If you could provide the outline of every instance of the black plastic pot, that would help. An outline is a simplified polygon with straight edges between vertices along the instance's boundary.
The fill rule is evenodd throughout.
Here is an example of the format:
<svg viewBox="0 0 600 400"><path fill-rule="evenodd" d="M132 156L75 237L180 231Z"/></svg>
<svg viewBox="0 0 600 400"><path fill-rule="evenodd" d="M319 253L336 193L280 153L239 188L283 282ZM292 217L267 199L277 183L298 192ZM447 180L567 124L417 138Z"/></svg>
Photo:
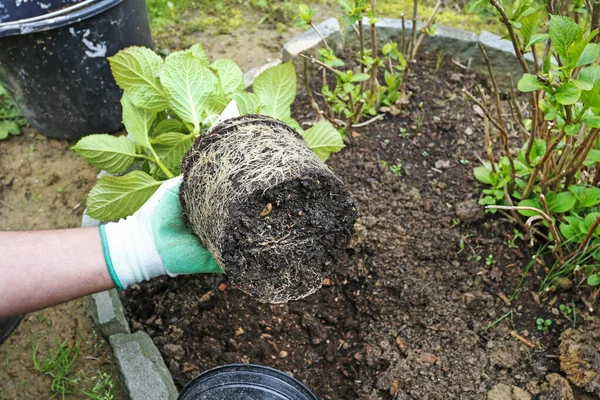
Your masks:
<svg viewBox="0 0 600 400"><path fill-rule="evenodd" d="M178 400L229 400L246 399L269 400L318 400L315 396L299 381L278 370L258 365L246 364L234 364L215 368L203 373L187 384L179 396Z"/></svg>
<svg viewBox="0 0 600 400"><path fill-rule="evenodd" d="M0 344L2 344L18 326L20 322L24 315L16 315L16 316L5 318L0 318Z"/></svg>
<svg viewBox="0 0 600 400"><path fill-rule="evenodd" d="M120 102L121 92L114 81L106 58L126 47L136 45L151 47L152 43L145 0L52 0L23 2L19 0L2 1L0 16L7 18L0 24L0 82L12 98L20 107L24 115L34 128L47 136L65 139L77 139L88 134L114 132L122 127ZM27 4L30 15L23 15L25 9L19 9ZM38 3L43 3L49 7L41 10ZM21 3L21 7L11 7L17 2ZM86 5L71 4L80 2Z"/></svg>

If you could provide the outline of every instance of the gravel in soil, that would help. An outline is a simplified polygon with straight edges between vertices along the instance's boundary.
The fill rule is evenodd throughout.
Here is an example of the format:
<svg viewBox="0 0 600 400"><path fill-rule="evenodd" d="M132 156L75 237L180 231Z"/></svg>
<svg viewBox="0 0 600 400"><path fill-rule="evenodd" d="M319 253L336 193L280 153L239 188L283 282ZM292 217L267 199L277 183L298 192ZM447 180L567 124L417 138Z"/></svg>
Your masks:
<svg viewBox="0 0 600 400"><path fill-rule="evenodd" d="M320 399L481 399L497 382L513 385L538 396L547 373L559 371L558 340L561 331L572 324L553 307L579 295L576 288L551 294L556 297L551 308L536 295L543 270L535 263L526 271L532 256L525 244L517 241L519 248L507 248L514 226L500 217L486 218L476 204L478 186L471 174L483 147L482 122L461 94L462 87L472 85L473 75L455 66L446 58L437 72L433 54L420 61L409 86L414 95L404 112L350 133L351 145L330 159L330 166L352 191L358 210L357 230L343 262L323 283L324 288L304 300L282 305L260 304L230 285L225 276L216 275L162 279L128 289L125 304L134 329L146 329L160 349L178 385L182 385L207 368L229 363L259 363L283 370L306 383ZM305 94L300 93L292 110L296 118L304 122L313 116ZM540 316L554 321L546 332L539 332L534 321ZM577 302L577 323L585 325L591 315ZM524 275L518 296L509 300ZM388 167L402 164L393 174Z"/></svg>

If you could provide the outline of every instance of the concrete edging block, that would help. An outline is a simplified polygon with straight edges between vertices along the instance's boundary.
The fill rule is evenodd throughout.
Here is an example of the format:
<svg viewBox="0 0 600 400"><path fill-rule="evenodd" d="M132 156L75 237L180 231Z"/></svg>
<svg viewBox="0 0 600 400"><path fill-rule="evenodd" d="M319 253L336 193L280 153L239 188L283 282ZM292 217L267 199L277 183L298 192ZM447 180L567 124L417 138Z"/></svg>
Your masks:
<svg viewBox="0 0 600 400"><path fill-rule="evenodd" d="M128 393L132 400L177 400L178 394L174 382L158 350L148 335L142 331L131 334L120 334L112 335L109 339Z"/></svg>

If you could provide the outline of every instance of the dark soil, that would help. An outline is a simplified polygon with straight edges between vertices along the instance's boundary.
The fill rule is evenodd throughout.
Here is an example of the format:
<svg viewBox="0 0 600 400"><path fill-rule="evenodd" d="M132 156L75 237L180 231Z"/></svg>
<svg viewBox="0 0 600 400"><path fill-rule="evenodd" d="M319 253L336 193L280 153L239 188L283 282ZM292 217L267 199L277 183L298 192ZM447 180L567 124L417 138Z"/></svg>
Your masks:
<svg viewBox="0 0 600 400"><path fill-rule="evenodd" d="M222 123L206 135L197 140L182 162L183 181L180 192L184 218L208 249L217 248L218 254L213 253L234 285L258 300L271 303L281 303L306 297L320 288L323 280L338 263L350 241L356 213L352 199L344 185L308 148L297 132L272 118L255 115L247 115ZM304 158L293 159L298 169L291 169L285 155L304 147ZM232 182L231 190L211 190L218 186L219 178ZM222 230L214 228L216 218L224 219ZM276 137L277 141L258 141L259 136L267 138ZM242 167L231 169L229 165L250 165L246 169ZM279 184L273 183L274 176L281 176ZM256 177L256 170L269 171ZM248 188L239 182L253 182ZM240 143L241 135L248 138Z"/></svg>
<svg viewBox="0 0 600 400"><path fill-rule="evenodd" d="M404 112L350 133L351 145L331 158L328 164L352 191L359 214L355 235L347 251L347 258L323 283L323 288L306 299L284 305L261 304L228 284L226 277L217 275L158 280L129 289L125 294L126 308L134 329L145 329L159 347L178 385L183 385L203 370L227 363L258 363L283 370L307 384L320 399L480 399L499 382L518 386L536 397L547 373L559 371L558 337L572 322L558 312L558 304L575 302L578 325L585 325L592 316L580 301L577 286L537 296L545 265L533 261L525 242L517 241L518 249L506 246L515 226L500 216L485 216L476 203L479 188L471 173L483 149L483 123L460 93L464 86L471 87L473 75L455 66L447 56L437 72L435 55L426 55L419 63L409 88L414 94ZM304 94L298 95L293 115L302 122L314 115ZM547 332L538 331L535 321L539 316L553 320Z"/></svg>

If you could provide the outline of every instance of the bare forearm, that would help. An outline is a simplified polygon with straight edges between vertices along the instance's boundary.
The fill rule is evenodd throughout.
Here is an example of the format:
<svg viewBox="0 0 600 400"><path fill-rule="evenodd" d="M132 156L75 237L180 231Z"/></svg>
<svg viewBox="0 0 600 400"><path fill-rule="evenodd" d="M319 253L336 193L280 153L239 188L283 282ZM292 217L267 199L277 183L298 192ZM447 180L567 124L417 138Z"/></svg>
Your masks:
<svg viewBox="0 0 600 400"><path fill-rule="evenodd" d="M62 230L25 232L0 232L0 318L44 308L86 295L114 287L105 263L99 231L95 228L79 228Z"/></svg>

